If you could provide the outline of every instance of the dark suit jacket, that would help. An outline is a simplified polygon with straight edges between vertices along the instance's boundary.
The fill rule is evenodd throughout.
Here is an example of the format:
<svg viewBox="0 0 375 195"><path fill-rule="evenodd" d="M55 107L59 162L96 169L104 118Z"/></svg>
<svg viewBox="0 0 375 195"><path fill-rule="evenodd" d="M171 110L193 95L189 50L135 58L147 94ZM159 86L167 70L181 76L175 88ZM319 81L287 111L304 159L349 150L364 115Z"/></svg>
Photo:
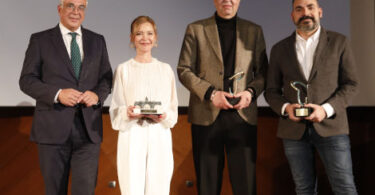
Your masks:
<svg viewBox="0 0 375 195"><path fill-rule="evenodd" d="M350 46L346 37L338 33L329 31L321 28L319 42L314 55L313 66L311 71L310 78L306 80L300 67L297 57L295 46L296 37L295 33L273 46L271 51L270 62L267 77L267 85L265 93L265 98L273 110L281 116L281 109L284 103L297 103L297 96L296 92L290 85L290 81L300 81L309 85L307 95L310 103L321 105L328 102L334 109L335 115L327 119L325 119L320 123L313 123L316 130L323 137L349 133L346 109L350 101L357 91L358 87L358 79L356 73L356 67ZM297 139L301 138L305 130L305 124L303 121L297 123L290 120L286 117L281 117L279 121L278 132L278 136L282 138L293 139Z"/></svg>
<svg viewBox="0 0 375 195"><path fill-rule="evenodd" d="M198 21L188 25L182 47L179 62L177 69L179 78L181 82L190 92L188 115L189 122L199 125L209 125L213 123L218 115L220 110L213 105L209 100L205 100L204 96L206 92L211 85L219 90L223 90L224 68L217 25L215 20L215 16ZM268 63L265 48L265 43L261 27L251 22L237 17L236 41L235 74L242 71L245 73L244 78L240 80L234 88L237 88L237 92L241 92L250 87L254 89L257 95L261 94L264 88L264 77ZM249 123L255 125L257 122L257 105L255 100L246 108L238 111L241 117Z"/></svg>
<svg viewBox="0 0 375 195"><path fill-rule="evenodd" d="M31 140L39 143L56 144L62 143L68 139L73 124L76 108L71 107L67 107L61 104L55 104L54 99L56 94L59 89L72 88L83 92L87 90L91 90L98 95L100 101L102 104L110 92L112 80L112 72L108 57L105 41L103 36L82 28L82 37L84 56L79 80L76 79L69 56L60 31L59 24L56 27L42 32L36 33L31 36L29 45L27 49L19 83L22 91L36 100L36 105L32 127L31 136ZM102 111L101 106L97 107L83 107L82 110L84 121L89 136L93 143L100 143L102 139Z"/></svg>

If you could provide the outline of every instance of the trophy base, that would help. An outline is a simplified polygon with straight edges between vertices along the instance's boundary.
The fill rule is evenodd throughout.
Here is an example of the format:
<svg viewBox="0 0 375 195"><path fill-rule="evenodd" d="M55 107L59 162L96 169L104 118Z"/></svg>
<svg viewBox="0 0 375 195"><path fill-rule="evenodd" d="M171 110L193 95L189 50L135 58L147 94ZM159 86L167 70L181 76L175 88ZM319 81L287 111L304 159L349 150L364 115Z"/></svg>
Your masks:
<svg viewBox="0 0 375 195"><path fill-rule="evenodd" d="M132 111L136 114L151 115L160 115L162 114L159 110L155 109L142 109L136 108Z"/></svg>
<svg viewBox="0 0 375 195"><path fill-rule="evenodd" d="M233 105L233 106L237 104L241 99L240 97L236 98L230 98L226 97L227 101L232 105Z"/></svg>
<svg viewBox="0 0 375 195"><path fill-rule="evenodd" d="M301 108L296 108L294 113L296 117L307 117L311 114L312 110L311 108L307 108L303 107Z"/></svg>

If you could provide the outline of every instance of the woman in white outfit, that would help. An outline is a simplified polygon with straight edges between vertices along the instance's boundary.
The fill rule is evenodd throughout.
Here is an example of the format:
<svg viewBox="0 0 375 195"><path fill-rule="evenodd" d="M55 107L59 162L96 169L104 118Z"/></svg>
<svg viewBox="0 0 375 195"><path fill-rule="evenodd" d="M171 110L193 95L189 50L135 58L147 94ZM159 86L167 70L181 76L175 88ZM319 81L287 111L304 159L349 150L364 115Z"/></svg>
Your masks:
<svg viewBox="0 0 375 195"><path fill-rule="evenodd" d="M170 129L176 124L178 115L177 109L178 107L174 73L169 65L159 61L151 55L152 48L156 46L157 36L156 26L153 20L147 16L139 16L132 22L130 40L136 51L136 56L133 58L119 65L116 71L112 95L112 100L110 108L110 115L113 129L118 130L117 166L120 189L122 194L129 195L169 195L170 183L173 171L173 158L171 133ZM146 97L150 101L161 101L161 114L157 115L151 114L136 114L134 105L136 101L144 101Z"/></svg>

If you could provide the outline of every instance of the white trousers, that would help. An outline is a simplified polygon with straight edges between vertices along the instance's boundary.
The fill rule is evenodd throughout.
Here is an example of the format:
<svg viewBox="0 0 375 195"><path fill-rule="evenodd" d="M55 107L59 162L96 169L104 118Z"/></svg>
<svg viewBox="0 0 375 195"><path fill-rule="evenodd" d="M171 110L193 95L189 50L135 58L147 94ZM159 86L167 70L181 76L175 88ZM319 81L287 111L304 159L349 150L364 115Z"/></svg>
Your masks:
<svg viewBox="0 0 375 195"><path fill-rule="evenodd" d="M117 167L120 190L122 195L169 195L170 185L173 172L174 160L173 162L172 141L170 129L166 128L159 124L149 124L145 122L140 126L135 123L128 129L124 131L119 131L117 155Z"/></svg>

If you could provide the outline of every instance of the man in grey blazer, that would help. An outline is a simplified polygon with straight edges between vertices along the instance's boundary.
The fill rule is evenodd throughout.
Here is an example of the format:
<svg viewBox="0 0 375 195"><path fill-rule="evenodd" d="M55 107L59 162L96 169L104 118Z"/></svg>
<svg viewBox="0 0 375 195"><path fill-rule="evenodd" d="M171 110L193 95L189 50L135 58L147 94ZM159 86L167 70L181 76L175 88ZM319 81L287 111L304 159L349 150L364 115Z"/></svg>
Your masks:
<svg viewBox="0 0 375 195"><path fill-rule="evenodd" d="M102 141L102 106L111 89L112 72L108 57L105 41L103 36L81 27L85 14L87 0L61 0L58 8L60 23L55 27L32 35L27 49L19 83L22 91L36 100L36 104L31 133L31 140L37 143L41 170L45 184L46 194L51 195L60 194L67 194L68 179L71 171L71 194L84 195L94 194L95 190L101 141Z"/></svg>
<svg viewBox="0 0 375 195"><path fill-rule="evenodd" d="M292 18L297 28L293 34L275 45L271 50L270 65L268 70L265 97L272 109L280 116L277 136L283 139L284 150L290 166L295 184L297 194L316 194L315 150L319 154L325 167L330 183L335 194L357 194L353 178L348 125L346 108L358 89L358 81L354 59L349 43L345 36L335 32L329 31L320 26L320 19L322 15L322 10L317 0L293 0ZM297 93L289 83L298 81L307 85L307 89L301 89L301 98L306 97L309 103L303 106L312 109L312 113L306 117L296 117L294 110L302 106L297 103Z"/></svg>
<svg viewBox="0 0 375 195"><path fill-rule="evenodd" d="M264 89L264 80L267 64L267 60L265 48L265 43L262 30L260 26L237 16L240 0L214 0L216 11L215 15L209 18L197 21L188 25L183 43L177 68L180 81L190 92L190 99L188 113L188 119L192 124L193 153L197 179L198 195L219 195L221 190L222 176L225 154L226 153L232 188L235 195L255 194L255 187L256 137L257 109L256 98ZM234 74L236 78L230 79ZM236 98L238 102L233 102Z"/></svg>

